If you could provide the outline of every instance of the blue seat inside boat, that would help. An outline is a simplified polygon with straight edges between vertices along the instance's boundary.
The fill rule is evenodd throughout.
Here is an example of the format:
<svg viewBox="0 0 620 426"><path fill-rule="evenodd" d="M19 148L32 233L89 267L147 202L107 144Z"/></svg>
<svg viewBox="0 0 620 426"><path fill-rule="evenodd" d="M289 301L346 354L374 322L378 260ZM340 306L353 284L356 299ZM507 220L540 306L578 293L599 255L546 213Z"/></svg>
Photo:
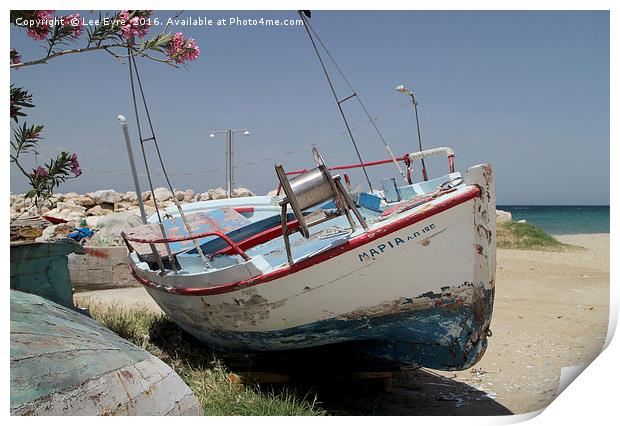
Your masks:
<svg viewBox="0 0 620 426"><path fill-rule="evenodd" d="M382 212L381 202L381 198L375 195L364 192L357 193L349 193L351 198L362 213L366 218L366 212L372 217ZM333 200L331 200L319 206L315 209L321 209L326 210L335 209L336 206Z"/></svg>
<svg viewBox="0 0 620 426"><path fill-rule="evenodd" d="M254 222L247 219L247 223L240 227L233 229L226 233L226 236L230 238L233 242L237 243L261 232L280 225L281 221L279 213ZM213 237L201 242L200 247L205 254L212 254L228 247L228 244L220 238L216 237ZM294 213L287 213L287 222L295 219ZM197 254L197 250L193 248L185 252L188 254ZM238 213L237 214L243 217L244 216Z"/></svg>

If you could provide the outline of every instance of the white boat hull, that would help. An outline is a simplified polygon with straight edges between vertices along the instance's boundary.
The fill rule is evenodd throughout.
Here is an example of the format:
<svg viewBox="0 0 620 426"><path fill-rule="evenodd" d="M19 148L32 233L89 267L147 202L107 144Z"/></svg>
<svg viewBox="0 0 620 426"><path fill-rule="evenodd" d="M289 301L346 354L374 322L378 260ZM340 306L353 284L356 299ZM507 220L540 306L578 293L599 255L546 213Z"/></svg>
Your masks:
<svg viewBox="0 0 620 426"><path fill-rule="evenodd" d="M425 206L410 217L406 215L394 223L370 229L364 236L355 238L345 246L312 256L287 271L244 280L236 286L227 285L230 277L200 283L200 277L162 277L135 268L135 274L146 285L149 293L172 319L184 329L201 340L220 349L249 351L290 349L351 341L371 342L367 349L383 357L443 369L467 368L478 360L485 348L493 302L495 263L495 203L492 174L489 166L478 166L469 170L466 176L467 190ZM173 282L181 291L169 291Z"/></svg>

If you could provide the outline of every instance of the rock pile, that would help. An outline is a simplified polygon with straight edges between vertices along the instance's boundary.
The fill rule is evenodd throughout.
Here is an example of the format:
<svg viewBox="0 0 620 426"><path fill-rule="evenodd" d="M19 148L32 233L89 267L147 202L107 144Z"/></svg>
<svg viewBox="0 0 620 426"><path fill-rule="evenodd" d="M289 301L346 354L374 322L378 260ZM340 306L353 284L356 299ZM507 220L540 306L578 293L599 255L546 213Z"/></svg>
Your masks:
<svg viewBox="0 0 620 426"><path fill-rule="evenodd" d="M23 194L10 194L10 218L34 216L40 215L63 220L68 222L47 227L38 239L44 241L65 236L70 232L73 227L78 227L85 222L88 227L100 230L96 238L114 240L110 243L118 242L118 235L123 227L130 227L141 223L139 219L139 210L137 194L132 191L124 193L111 189L79 194L74 192L63 194L54 194L47 204L37 209L31 199L25 198ZM192 189L183 190L174 189L174 194L167 188L160 187L154 190L154 201L150 191L141 194L148 217L155 213L155 201L160 208L174 206L173 196L177 198L182 204L227 198L225 190L221 188L211 189L203 193L195 193ZM235 188L233 192L233 197L255 196L253 192L245 188ZM115 219L109 221L114 226L108 226L102 217L114 214Z"/></svg>

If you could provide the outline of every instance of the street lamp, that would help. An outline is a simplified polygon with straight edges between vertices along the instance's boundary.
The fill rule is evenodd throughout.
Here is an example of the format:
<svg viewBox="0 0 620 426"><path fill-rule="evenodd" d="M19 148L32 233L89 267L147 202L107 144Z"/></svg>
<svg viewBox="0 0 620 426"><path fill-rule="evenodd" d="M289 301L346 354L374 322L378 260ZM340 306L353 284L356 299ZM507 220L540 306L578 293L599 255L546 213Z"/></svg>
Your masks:
<svg viewBox="0 0 620 426"><path fill-rule="evenodd" d="M222 133L226 133L226 143L227 141L226 150L226 188L228 198L232 197L233 190L234 186L234 173L233 150L233 133L243 133L244 136L249 136L251 132L247 129L233 130L235 129L227 129L223 130L214 131L209 134L209 138L214 138L216 134Z"/></svg>
<svg viewBox="0 0 620 426"><path fill-rule="evenodd" d="M396 86L396 91L410 96L411 97L414 110L416 123L419 151L422 151L422 146L421 141L419 121L417 107L417 101L412 91L407 88L403 85ZM423 157L421 161L422 165L422 172L424 180L428 182L428 177Z"/></svg>

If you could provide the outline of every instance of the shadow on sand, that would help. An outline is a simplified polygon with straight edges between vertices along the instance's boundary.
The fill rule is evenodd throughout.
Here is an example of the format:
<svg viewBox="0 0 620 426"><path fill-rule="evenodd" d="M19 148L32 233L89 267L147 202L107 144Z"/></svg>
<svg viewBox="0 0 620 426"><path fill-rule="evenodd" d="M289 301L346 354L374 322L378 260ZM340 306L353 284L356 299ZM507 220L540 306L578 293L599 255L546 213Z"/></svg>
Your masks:
<svg viewBox="0 0 620 426"><path fill-rule="evenodd" d="M385 380L333 380L328 387L319 385L313 389L319 397L323 408L333 415L404 415L408 416L419 415L511 415L511 411L494 400L485 392L459 381L443 377L424 369L418 369L412 371L400 372Z"/></svg>
<svg viewBox="0 0 620 426"><path fill-rule="evenodd" d="M262 389L278 393L285 388L296 392L301 398L315 394L321 408L333 415L508 415L512 413L485 392L462 382L436 374L428 369L405 369L366 358L354 350L355 346L340 345L291 351L251 354L236 354L216 352L203 345L164 316L152 325L150 331L150 340L163 354L196 367L207 365L217 358L228 370L241 376L249 383L255 383Z"/></svg>

